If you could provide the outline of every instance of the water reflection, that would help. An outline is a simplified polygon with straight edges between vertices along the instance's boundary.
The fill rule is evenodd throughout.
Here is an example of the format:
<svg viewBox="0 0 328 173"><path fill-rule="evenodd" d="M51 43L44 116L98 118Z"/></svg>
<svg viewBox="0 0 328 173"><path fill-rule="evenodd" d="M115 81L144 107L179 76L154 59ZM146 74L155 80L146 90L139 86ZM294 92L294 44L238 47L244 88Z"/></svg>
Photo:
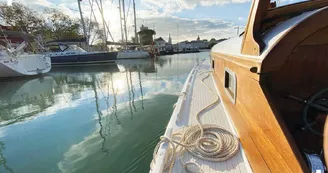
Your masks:
<svg viewBox="0 0 328 173"><path fill-rule="evenodd" d="M53 97L54 92L53 90L53 86L56 86L56 82L54 80L51 76L45 76L45 77L33 79L20 79L5 81L0 81L0 110L0 114L1 126L3 126L22 121L32 117L37 114L50 107L55 101Z"/></svg>
<svg viewBox="0 0 328 173"><path fill-rule="evenodd" d="M62 67L54 68L48 75L41 78L35 78L11 81L0 81L0 142L0 172L8 167L7 173L13 170L18 173L64 172L147 172L151 153L159 137L163 132L179 93L188 74L192 68L202 56L189 54L185 57L168 56L157 60L133 60L119 61L115 64L75 67ZM6 150L1 146L6 144ZM27 157L31 159L23 159Z"/></svg>
<svg viewBox="0 0 328 173"><path fill-rule="evenodd" d="M4 158L3 150L5 149L5 145L4 143L0 141L0 164L7 172L14 173L14 171L7 165L7 161L5 157Z"/></svg>
<svg viewBox="0 0 328 173"><path fill-rule="evenodd" d="M110 152L106 149L105 148L106 138L104 134L103 133L102 116L103 116L101 110L100 112L99 103L97 91L96 86L95 80L96 81L95 75L92 75L93 83L92 87L94 91L95 97L95 101L96 107L98 118L98 122L100 127L99 130L99 134L103 140L101 149L104 153L108 154Z"/></svg>

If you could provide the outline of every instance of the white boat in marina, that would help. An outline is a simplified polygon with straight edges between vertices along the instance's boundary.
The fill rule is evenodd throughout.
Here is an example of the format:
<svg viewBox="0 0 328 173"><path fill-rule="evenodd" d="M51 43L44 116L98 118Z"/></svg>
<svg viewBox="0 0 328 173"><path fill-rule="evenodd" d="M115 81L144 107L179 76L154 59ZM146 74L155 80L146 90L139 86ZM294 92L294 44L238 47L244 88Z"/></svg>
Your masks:
<svg viewBox="0 0 328 173"><path fill-rule="evenodd" d="M51 69L51 62L50 58L45 56L41 54L34 54L30 55L26 54L25 55L21 55L17 58L14 57L10 55L3 55L1 50L0 61L0 77L9 77L28 76L37 75L46 73L50 71Z"/></svg>
<svg viewBox="0 0 328 173"><path fill-rule="evenodd" d="M117 59L134 59L149 58L150 56L148 52L141 50L136 50L122 49L124 50L120 50L117 55Z"/></svg>
<svg viewBox="0 0 328 173"><path fill-rule="evenodd" d="M30 35L23 33L12 31L5 31L0 33L1 37L6 39L1 39L3 45L0 46L0 77L7 77L28 76L37 75L46 73L51 70L51 61L49 57L45 55L41 54L30 54L23 51L28 45L27 38L33 38ZM12 39L16 40L19 38L24 40L19 44L15 44L19 46L11 46L15 43L5 43ZM6 48L4 45L11 45Z"/></svg>
<svg viewBox="0 0 328 173"><path fill-rule="evenodd" d="M118 52L117 59L135 59L146 58L150 58L150 56L148 52L143 50L140 50L135 47L134 48L127 46L128 42L127 28L126 23L126 21L125 4L123 0L121 5L121 1L119 1L119 9L120 17L121 35L123 44L122 45L123 49L122 49ZM136 16L135 7L135 3L133 0L134 7L133 5L134 15L134 21L135 37L136 41L138 37L136 27ZM123 11L122 13L121 7L123 7ZM122 24L122 18L123 20L123 27ZM124 34L123 32L124 29Z"/></svg>

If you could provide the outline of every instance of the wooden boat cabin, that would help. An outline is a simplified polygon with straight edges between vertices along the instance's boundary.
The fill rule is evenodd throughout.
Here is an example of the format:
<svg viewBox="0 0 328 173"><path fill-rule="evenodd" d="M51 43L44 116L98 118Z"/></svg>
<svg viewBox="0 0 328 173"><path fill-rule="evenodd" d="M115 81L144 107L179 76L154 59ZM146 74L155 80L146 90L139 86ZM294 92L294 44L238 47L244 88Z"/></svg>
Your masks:
<svg viewBox="0 0 328 173"><path fill-rule="evenodd" d="M239 36L220 43L213 47L211 51L212 65L215 81L225 107L230 115L237 130L242 145L253 171L261 173L268 172L319 172L325 164L325 155L328 155L328 143L323 144L328 138L328 133L324 133L324 128L328 107L328 81L327 77L328 65L328 0L314 0L278 7L268 0L255 0L252 4L245 32Z"/></svg>

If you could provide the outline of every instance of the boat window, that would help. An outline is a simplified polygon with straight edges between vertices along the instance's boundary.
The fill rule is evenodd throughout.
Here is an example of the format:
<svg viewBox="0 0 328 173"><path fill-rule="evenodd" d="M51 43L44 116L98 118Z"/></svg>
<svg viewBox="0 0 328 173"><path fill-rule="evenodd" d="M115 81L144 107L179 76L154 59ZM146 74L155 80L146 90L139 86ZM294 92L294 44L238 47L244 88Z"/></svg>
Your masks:
<svg viewBox="0 0 328 173"><path fill-rule="evenodd" d="M225 80L224 87L225 85L225 90L229 98L233 104L235 104L236 96L236 77L235 73L230 70L226 68L225 69Z"/></svg>
<svg viewBox="0 0 328 173"><path fill-rule="evenodd" d="M76 45L69 45L69 48L65 51L70 51L83 52L87 52L85 50L80 47Z"/></svg>
<svg viewBox="0 0 328 173"><path fill-rule="evenodd" d="M62 44L58 45L61 51L63 51L67 49L67 46L65 45L60 45Z"/></svg>
<svg viewBox="0 0 328 173"><path fill-rule="evenodd" d="M57 45L50 45L52 46L48 46L48 49L52 52L61 52L61 50L59 46Z"/></svg>
<svg viewBox="0 0 328 173"><path fill-rule="evenodd" d="M276 0L275 1L271 0L271 2L276 2L276 7L278 7L294 4L299 2L303 2L308 1L310 0L296 0L290 1Z"/></svg>

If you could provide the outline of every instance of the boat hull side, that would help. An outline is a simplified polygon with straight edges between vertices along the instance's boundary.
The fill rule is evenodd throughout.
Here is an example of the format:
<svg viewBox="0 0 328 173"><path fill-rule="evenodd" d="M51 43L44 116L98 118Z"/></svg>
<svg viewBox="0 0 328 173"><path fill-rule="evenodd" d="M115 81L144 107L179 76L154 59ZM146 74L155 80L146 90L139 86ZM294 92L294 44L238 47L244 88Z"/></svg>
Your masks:
<svg viewBox="0 0 328 173"><path fill-rule="evenodd" d="M74 55L56 56L52 56L51 59L51 63L54 65L65 65L84 64L88 64L107 63L113 63L117 58L117 52L107 52L105 53L87 54Z"/></svg>
<svg viewBox="0 0 328 173"><path fill-rule="evenodd" d="M119 52L117 56L117 59L137 59L148 58L151 56L146 52L141 51L139 52Z"/></svg>
<svg viewBox="0 0 328 173"><path fill-rule="evenodd" d="M45 57L42 55L24 55L19 58L15 60L16 59L8 60L9 59L4 60L0 60L0 77L12 77L25 76L29 76L47 73L51 70L51 66L50 59L49 57Z"/></svg>
<svg viewBox="0 0 328 173"><path fill-rule="evenodd" d="M271 107L259 83L259 75L255 72L251 72L253 67L258 68L262 64L256 60L247 60L242 58L234 57L225 54L215 53L210 54L214 64L214 76L218 90L225 107L232 119L239 135L244 150L254 172L305 172L304 161L300 156L300 152L296 151L293 142L290 141L290 135L288 131L280 120L278 113ZM235 103L232 102L229 93L225 87L225 72L226 68L235 73L236 79L236 98Z"/></svg>

